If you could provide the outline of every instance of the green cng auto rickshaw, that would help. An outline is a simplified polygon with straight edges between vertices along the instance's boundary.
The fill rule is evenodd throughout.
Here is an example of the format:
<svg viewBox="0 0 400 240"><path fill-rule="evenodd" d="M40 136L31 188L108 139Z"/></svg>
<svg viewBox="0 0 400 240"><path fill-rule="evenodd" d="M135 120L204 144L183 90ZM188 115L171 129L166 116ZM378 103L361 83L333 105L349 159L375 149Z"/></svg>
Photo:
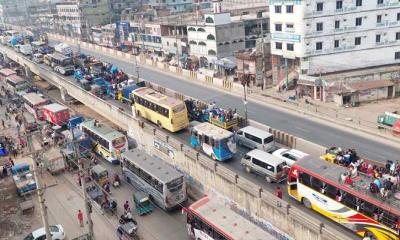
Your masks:
<svg viewBox="0 0 400 240"><path fill-rule="evenodd" d="M152 206L150 200L149 195L145 193L142 191L138 191L134 193L133 196L134 201L136 210L140 216L146 214L150 213L152 210Z"/></svg>
<svg viewBox="0 0 400 240"><path fill-rule="evenodd" d="M108 173L107 169L100 165L96 165L92 167L91 172L92 177L99 185L103 187L105 184L109 183L109 180Z"/></svg>

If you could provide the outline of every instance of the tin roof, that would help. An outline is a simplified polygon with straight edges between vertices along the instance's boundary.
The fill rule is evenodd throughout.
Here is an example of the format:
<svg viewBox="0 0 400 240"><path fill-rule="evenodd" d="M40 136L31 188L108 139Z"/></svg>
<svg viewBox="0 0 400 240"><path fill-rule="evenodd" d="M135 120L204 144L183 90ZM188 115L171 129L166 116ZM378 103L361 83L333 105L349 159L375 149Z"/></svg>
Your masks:
<svg viewBox="0 0 400 240"><path fill-rule="evenodd" d="M14 74L16 74L16 72L8 68L4 68L0 70L0 74L4 76L8 76Z"/></svg>
<svg viewBox="0 0 400 240"><path fill-rule="evenodd" d="M361 91L371 89L381 88L386 87L392 86L395 84L389 80L376 80L374 81L365 81L348 84L349 88L354 91Z"/></svg>

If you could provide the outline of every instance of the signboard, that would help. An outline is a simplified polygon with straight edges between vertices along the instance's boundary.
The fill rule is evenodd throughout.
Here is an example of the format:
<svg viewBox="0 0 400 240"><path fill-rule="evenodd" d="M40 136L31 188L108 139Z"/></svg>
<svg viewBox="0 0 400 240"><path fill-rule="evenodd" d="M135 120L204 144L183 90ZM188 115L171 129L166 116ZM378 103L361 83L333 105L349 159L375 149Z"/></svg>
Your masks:
<svg viewBox="0 0 400 240"><path fill-rule="evenodd" d="M271 33L271 40L278 41L285 41L296 42L300 42L301 38L301 36L297 34L283 33Z"/></svg>

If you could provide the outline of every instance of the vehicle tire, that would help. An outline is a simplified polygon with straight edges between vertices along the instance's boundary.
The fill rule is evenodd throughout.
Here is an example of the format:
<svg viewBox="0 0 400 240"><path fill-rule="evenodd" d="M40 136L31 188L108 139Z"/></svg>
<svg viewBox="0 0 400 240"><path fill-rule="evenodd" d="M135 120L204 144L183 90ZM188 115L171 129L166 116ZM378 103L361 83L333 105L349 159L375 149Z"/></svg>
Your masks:
<svg viewBox="0 0 400 240"><path fill-rule="evenodd" d="M309 209L310 209L312 208L312 204L311 203L308 199L304 197L303 199L302 197L302 202L305 207Z"/></svg>
<svg viewBox="0 0 400 240"><path fill-rule="evenodd" d="M247 166L246 168L245 166L245 169L247 173L251 173L251 168Z"/></svg>
<svg viewBox="0 0 400 240"><path fill-rule="evenodd" d="M267 176L266 175L265 180L269 183L273 182L272 181L271 177Z"/></svg>
<svg viewBox="0 0 400 240"><path fill-rule="evenodd" d="M161 122L159 121L157 121L157 125L161 130L163 128Z"/></svg>
<svg viewBox="0 0 400 240"><path fill-rule="evenodd" d="M136 116L139 117L141 117L141 112L137 110L136 112Z"/></svg>

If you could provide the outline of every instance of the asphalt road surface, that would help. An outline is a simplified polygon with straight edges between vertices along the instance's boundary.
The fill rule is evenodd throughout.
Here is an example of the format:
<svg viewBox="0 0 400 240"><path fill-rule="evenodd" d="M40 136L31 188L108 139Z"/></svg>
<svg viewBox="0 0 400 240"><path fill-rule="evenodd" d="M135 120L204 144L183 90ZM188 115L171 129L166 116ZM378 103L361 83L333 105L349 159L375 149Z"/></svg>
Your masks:
<svg viewBox="0 0 400 240"><path fill-rule="evenodd" d="M385 161L388 159L394 160L398 160L400 155L400 146L396 147L385 144L383 139L378 137L374 140L369 138L362 137L356 133L343 130L323 124L314 121L304 116L299 116L275 109L266 105L255 103L250 101L248 104L248 114L249 118L272 127L321 145L328 147L333 146L339 146L343 148L355 148L360 155L370 159ZM220 106L224 108L236 108L240 114L244 115L244 111L243 102L241 98L225 93L182 80L169 74L146 67L140 66L139 74L141 78L180 92L184 94L206 102L210 102L214 101ZM104 53L81 49L82 52L96 57L104 61L109 62L114 64L127 73L132 74L136 74L136 69L134 63L129 63L125 60L121 60L111 57Z"/></svg>

